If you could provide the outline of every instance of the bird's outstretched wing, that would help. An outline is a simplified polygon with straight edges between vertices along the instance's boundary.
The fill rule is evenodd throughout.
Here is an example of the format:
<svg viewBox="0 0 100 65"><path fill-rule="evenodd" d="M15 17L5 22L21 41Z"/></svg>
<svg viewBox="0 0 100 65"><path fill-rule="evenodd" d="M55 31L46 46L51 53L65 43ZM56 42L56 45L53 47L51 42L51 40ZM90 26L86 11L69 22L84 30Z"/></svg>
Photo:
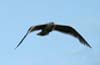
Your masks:
<svg viewBox="0 0 100 65"><path fill-rule="evenodd" d="M64 33L65 33L69 34L79 39L80 42L85 45L91 48L92 48L88 43L76 30L70 26L59 25L55 25L55 29L53 29Z"/></svg>
<svg viewBox="0 0 100 65"><path fill-rule="evenodd" d="M27 36L28 34L34 31L43 29L46 25L47 24L43 24L43 25L31 26L28 30L27 32L18 44L15 49L19 47L20 45Z"/></svg>

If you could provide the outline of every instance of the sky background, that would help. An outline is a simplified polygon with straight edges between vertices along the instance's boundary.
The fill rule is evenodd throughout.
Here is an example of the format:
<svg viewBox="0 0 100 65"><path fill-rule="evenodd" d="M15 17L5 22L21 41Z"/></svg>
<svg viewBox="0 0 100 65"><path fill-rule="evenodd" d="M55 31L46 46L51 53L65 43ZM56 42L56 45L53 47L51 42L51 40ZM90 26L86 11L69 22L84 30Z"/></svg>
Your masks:
<svg viewBox="0 0 100 65"><path fill-rule="evenodd" d="M0 65L100 65L100 0L0 0L0 44ZM15 50L14 49L19 42L25 34L30 26L35 25L47 23L53 21L58 24L67 25L69 25L75 28L88 42L93 48L91 49L81 44L80 43L77 39L73 37L68 35L62 34L59 32L54 31L47 36L41 37L36 35L39 31L34 32L27 36L27 37L21 45L20 47Z"/></svg>

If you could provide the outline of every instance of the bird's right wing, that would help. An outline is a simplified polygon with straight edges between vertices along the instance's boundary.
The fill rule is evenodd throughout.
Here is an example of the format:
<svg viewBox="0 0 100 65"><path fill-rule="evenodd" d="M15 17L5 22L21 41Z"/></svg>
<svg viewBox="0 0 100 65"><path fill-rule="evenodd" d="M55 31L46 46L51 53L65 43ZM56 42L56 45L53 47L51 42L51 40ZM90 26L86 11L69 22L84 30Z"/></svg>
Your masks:
<svg viewBox="0 0 100 65"><path fill-rule="evenodd" d="M18 48L23 41L27 36L28 34L34 31L42 29L47 25L45 24L41 25L33 26L31 26L28 30L27 32L18 44L15 49Z"/></svg>
<svg viewBox="0 0 100 65"><path fill-rule="evenodd" d="M73 28L69 26L59 25L55 25L55 30L65 33L69 34L77 38L77 40L78 38L80 42L85 45L91 48L91 47L85 39Z"/></svg>

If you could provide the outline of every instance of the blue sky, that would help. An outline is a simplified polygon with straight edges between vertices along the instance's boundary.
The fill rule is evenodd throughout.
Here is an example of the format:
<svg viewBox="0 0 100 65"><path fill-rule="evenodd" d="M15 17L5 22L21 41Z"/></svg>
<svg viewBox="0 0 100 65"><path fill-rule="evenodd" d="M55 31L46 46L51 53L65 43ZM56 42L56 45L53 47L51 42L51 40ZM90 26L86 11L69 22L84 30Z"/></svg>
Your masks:
<svg viewBox="0 0 100 65"><path fill-rule="evenodd" d="M0 23L1 21L0 28L0 39L1 37L0 46L0 65L100 65L100 42L99 38L100 34L100 0L57 0L0 0ZM33 25L36 25L50 22L53 21L58 24L66 25L70 25L74 27L77 31L79 31L82 36L90 43L93 48L91 49L81 44L80 43L77 39L71 36L59 33L60 32L53 32L48 35L49 36L41 37L36 35L36 33L39 31L34 32L27 37L24 41L22 45L16 50L14 50L14 49L26 32L29 27Z"/></svg>

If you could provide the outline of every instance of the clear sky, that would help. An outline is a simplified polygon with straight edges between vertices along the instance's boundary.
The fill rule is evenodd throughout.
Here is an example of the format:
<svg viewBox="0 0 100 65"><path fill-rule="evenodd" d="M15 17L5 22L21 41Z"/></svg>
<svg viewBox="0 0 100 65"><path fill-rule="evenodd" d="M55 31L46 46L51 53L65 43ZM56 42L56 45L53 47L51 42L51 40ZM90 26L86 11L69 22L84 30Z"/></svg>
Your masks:
<svg viewBox="0 0 100 65"><path fill-rule="evenodd" d="M1 38L0 45L0 65L100 65L100 27L100 0L0 0L0 40ZM93 48L91 49L81 44L80 43L77 39L71 36L59 33L60 32L53 32L51 33L47 36L41 37L36 35L36 33L40 31L38 31L34 32L27 37L24 41L20 47L15 50L14 49L19 42L22 38L26 32L29 27L33 25L43 24L46 23L50 22L53 21L58 24L67 25L69 25L75 28L88 42Z"/></svg>

